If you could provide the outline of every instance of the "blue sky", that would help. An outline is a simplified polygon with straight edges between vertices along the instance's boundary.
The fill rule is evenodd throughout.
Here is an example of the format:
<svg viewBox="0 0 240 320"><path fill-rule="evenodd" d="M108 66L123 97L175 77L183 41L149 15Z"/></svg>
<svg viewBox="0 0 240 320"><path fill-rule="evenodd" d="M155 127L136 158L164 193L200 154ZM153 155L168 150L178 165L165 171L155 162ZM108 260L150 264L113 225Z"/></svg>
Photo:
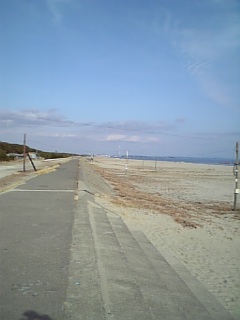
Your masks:
<svg viewBox="0 0 240 320"><path fill-rule="evenodd" d="M0 0L0 140L17 143L23 143L23 133L27 133L27 144L38 149L79 153L101 153L118 154L119 150L123 153L149 155L233 157L235 142L240 140L240 2L236 0L7 0Z"/></svg>

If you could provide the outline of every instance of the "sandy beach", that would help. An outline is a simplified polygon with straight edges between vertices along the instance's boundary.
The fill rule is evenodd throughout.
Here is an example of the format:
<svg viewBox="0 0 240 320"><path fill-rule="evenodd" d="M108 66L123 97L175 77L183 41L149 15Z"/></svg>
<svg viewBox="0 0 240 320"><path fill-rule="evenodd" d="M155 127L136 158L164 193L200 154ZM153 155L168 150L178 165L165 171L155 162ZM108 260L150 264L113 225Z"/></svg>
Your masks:
<svg viewBox="0 0 240 320"><path fill-rule="evenodd" d="M179 260L219 301L225 307L229 310L236 319L240 319L240 234L239 227L240 223L239 198L237 211L233 212L234 178L231 166L197 164L185 163L142 161L105 158L99 157L88 163L89 170L99 173L107 182L113 192L96 192L95 196L97 203L114 213L121 216L130 229L141 230L162 254L166 253L166 259L170 254Z"/></svg>

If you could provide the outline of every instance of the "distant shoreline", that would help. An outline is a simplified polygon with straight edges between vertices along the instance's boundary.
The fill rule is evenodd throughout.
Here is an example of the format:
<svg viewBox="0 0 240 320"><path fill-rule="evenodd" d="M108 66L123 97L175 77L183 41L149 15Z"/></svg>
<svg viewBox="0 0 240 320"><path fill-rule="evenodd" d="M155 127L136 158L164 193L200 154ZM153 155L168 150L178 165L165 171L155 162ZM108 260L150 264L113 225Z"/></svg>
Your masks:
<svg viewBox="0 0 240 320"><path fill-rule="evenodd" d="M199 164L203 164L224 165L234 165L235 161L233 159L223 158L218 158L198 157L183 157L163 156L155 156L157 157L151 156L150 156L129 155L128 158L130 160L136 160L157 161L178 162L192 163ZM111 158L116 158L127 159L127 157L125 156L117 157L119 156L111 156Z"/></svg>

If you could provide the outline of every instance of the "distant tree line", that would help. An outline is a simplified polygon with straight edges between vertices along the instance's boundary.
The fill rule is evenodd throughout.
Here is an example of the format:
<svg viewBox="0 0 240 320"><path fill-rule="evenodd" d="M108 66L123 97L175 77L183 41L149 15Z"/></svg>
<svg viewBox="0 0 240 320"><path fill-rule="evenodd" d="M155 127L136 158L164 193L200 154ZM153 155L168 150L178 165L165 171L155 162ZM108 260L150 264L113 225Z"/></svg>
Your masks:
<svg viewBox="0 0 240 320"><path fill-rule="evenodd" d="M72 156L73 156L73 154L65 153L51 152L38 151L37 153L41 158L48 159L65 158ZM77 154L74 154L74 156L75 155Z"/></svg>
<svg viewBox="0 0 240 320"><path fill-rule="evenodd" d="M0 142L0 161L9 161L14 160L15 157L13 156L8 156L8 154L23 154L23 145L7 143L8 142ZM26 152L34 152L40 157L46 159L65 158L73 155L74 154L65 153L51 152L47 152L39 150L38 151L35 149L31 148L28 146L26 146Z"/></svg>

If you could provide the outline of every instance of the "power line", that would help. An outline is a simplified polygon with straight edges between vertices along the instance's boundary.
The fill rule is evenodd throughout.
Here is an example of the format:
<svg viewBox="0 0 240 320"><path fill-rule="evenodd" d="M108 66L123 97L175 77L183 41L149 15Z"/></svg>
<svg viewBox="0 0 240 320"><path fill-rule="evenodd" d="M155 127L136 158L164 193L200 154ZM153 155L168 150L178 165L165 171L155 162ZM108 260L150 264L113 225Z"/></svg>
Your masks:
<svg viewBox="0 0 240 320"><path fill-rule="evenodd" d="M37 118L25 115L18 115L20 116L29 119L36 120L34 121L40 120L54 122L63 124L67 124L75 126L89 127L93 127L105 129L111 129L118 130L126 132L134 132L152 134L156 135L157 134L168 136L183 138L188 139L193 139L207 141L217 141L220 139L218 138L211 138L195 136L182 135L180 134L165 133L159 130L148 130L138 129L124 128L116 125L116 126L92 123L89 122L85 123L77 122L68 120L52 119L44 117L39 117ZM221 140L221 142L228 142L232 143L236 141L234 140Z"/></svg>

